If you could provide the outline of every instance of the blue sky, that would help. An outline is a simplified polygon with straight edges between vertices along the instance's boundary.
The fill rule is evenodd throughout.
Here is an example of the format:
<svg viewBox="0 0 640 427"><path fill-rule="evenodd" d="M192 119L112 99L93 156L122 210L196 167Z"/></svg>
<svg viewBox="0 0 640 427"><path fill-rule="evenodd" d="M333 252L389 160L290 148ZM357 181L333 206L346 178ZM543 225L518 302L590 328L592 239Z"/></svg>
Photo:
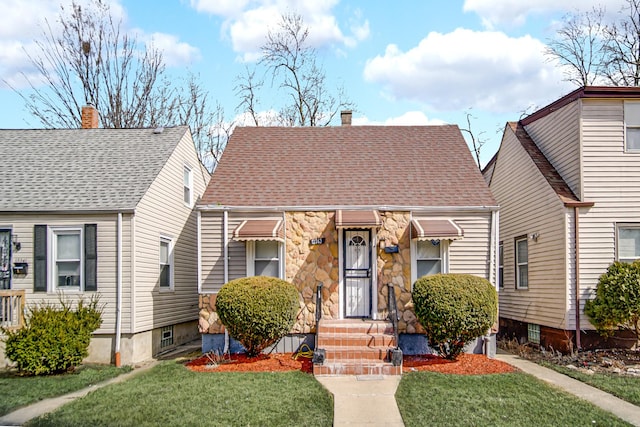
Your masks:
<svg viewBox="0 0 640 427"><path fill-rule="evenodd" d="M150 41L163 50L169 73L178 77L188 70L198 73L213 102L220 102L229 120L237 120L238 99L234 92L237 77L254 59L269 27L273 29L282 13L296 12L302 15L310 31L310 41L316 48L331 85L343 85L350 99L355 102L354 124L428 124L451 123L466 127L466 113L471 112L473 132L487 141L482 150L482 163L486 162L497 150L505 121L520 119L523 111L543 106L576 88L562 80L562 71L542 55L545 45L554 34L561 16L578 8L585 10L597 4L603 4L611 15L618 12L624 0L540 0L534 1L512 0L400 0L393 2L374 0L320 0L314 1L272 0L110 0L112 11L123 19L124 29L136 33L141 41ZM29 74L31 70L23 49L29 50L44 18L54 21L61 2L54 0L0 0L0 78L27 92L21 72ZM41 126L24 111L20 97L0 81L0 128L28 128ZM277 92L262 100L260 107L266 110L278 105Z"/></svg>

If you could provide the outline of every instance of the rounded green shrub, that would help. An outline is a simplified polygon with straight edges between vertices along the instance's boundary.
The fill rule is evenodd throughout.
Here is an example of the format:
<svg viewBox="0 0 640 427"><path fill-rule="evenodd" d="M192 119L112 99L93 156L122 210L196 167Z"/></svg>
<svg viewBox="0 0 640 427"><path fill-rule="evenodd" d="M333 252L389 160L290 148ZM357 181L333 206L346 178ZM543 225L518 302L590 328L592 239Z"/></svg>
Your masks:
<svg viewBox="0 0 640 427"><path fill-rule="evenodd" d="M295 321L299 305L299 297L297 289L291 284L283 280L271 277L261 276L255 276L233 280L225 284L218 293L216 300L216 311L221 321L231 336L243 345L249 356L256 356L265 348L274 343L290 331Z"/></svg>
<svg viewBox="0 0 640 427"><path fill-rule="evenodd" d="M596 298L585 302L585 312L596 329L603 336L611 336L617 328L629 329L635 334L637 342L640 337L640 260L632 263L615 262L609 266L606 272L600 276L596 289Z"/></svg>
<svg viewBox="0 0 640 427"><path fill-rule="evenodd" d="M3 329L4 335L6 357L14 362L21 373L28 375L43 375L54 374L68 371L81 364L82 360L88 356L88 349L92 333L99 328L102 322L101 315L101 309L98 305L98 299L94 298L87 304L81 299L74 310L71 303L62 301L57 305L49 304L35 305L29 308L29 312L25 320L25 326L15 331Z"/></svg>
<svg viewBox="0 0 640 427"><path fill-rule="evenodd" d="M465 274L437 274L420 278L415 282L412 294L416 316L424 328L431 347L437 349L440 355L448 359L454 359L463 352L466 343L480 336L484 335L497 320L498 299L496 290L488 280L476 276Z"/></svg>

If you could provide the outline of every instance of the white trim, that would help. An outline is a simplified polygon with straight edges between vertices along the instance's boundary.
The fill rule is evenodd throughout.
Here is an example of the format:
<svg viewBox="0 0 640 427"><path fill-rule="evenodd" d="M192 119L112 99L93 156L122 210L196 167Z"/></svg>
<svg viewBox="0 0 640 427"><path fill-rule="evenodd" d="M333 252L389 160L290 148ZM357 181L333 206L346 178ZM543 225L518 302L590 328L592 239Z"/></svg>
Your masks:
<svg viewBox="0 0 640 427"><path fill-rule="evenodd" d="M400 206L395 205L379 206L368 205L356 206L334 205L302 206L240 206L228 205L224 206L218 205L200 205L196 208L203 211L223 211L246 212L260 211L265 212L274 212L288 211L293 212L316 211L355 210L401 211L430 212L482 212L497 211L500 206Z"/></svg>
<svg viewBox="0 0 640 427"><path fill-rule="evenodd" d="M250 241L246 241L245 245L246 249L246 271L247 277L255 276L255 267L256 257L255 259L256 249L255 251L256 242L264 242L261 240L257 241L254 240ZM284 245L282 241L268 240L270 242L276 242L277 248L278 258L269 260L265 259L258 259L264 261L278 261L278 278L283 279L284 276L283 259L284 252L283 247Z"/></svg>
<svg viewBox="0 0 640 427"><path fill-rule="evenodd" d="M116 230L117 251L116 262L117 273L116 274L116 307L115 344L114 346L115 360L120 363L121 328L122 330L122 213L118 213L117 217Z"/></svg>
<svg viewBox="0 0 640 427"><path fill-rule="evenodd" d="M223 264L223 279L225 285L229 280L229 246L228 223L228 211L224 211L223 214L223 259L224 257Z"/></svg>
<svg viewBox="0 0 640 427"><path fill-rule="evenodd" d="M66 225L64 226L48 226L47 231L48 237L47 258L48 278L50 285L46 292L50 293L63 292L78 293L84 291L85 274L84 267L85 259L84 236L84 225ZM79 276L79 286L62 287L58 286L58 278L56 274L57 268L57 234L66 234L79 235L80 252L79 263L80 278Z"/></svg>
<svg viewBox="0 0 640 427"><path fill-rule="evenodd" d="M529 288L529 284L528 280L529 276L529 271L528 267L529 265L528 258L529 260L528 240L528 236L526 235L521 237L514 239L514 250L515 272L515 276L516 289L521 290L526 290ZM520 283L520 266L526 263L518 263L518 242L523 241L527 244L527 260L526 264L527 268L527 286L522 286Z"/></svg>
<svg viewBox="0 0 640 427"><path fill-rule="evenodd" d="M615 261L632 262L640 258L621 258L620 253L620 229L631 230L640 230L640 223L626 222L621 222L617 223L614 223L615 231Z"/></svg>
<svg viewBox="0 0 640 427"><path fill-rule="evenodd" d="M135 302L136 300L136 291L137 275L134 273L137 271L136 244L136 230L135 213L132 213L129 220L130 224L130 253L129 257L131 265L129 273L130 295L130 301ZM130 304L129 313L130 311L130 329L129 333L135 333L136 327L136 321L137 315L136 308L137 304Z"/></svg>
<svg viewBox="0 0 640 427"><path fill-rule="evenodd" d="M417 253L417 245L426 242L430 242L432 239L426 240L428 239L420 240L415 238L410 240L411 273L411 289L413 289L413 285L418 278L417 275L417 260L418 262ZM440 240L439 248L440 250L441 272L444 274L449 273L449 240ZM432 240L438 240L437 238Z"/></svg>
<svg viewBox="0 0 640 427"><path fill-rule="evenodd" d="M377 286L377 232L376 227L370 227L366 228L358 227L351 227L347 228L338 228L338 235L339 279L339 308L340 312L339 319L346 319L346 308L344 301L346 294L344 279L344 236L345 230L368 230L370 234L370 264L371 276L371 311L368 318L375 319L377 316L377 295L378 291Z"/></svg>
<svg viewBox="0 0 640 427"><path fill-rule="evenodd" d="M202 290L202 250L201 227L201 212L197 210L196 215L196 226L197 248L197 289L199 295Z"/></svg>
<svg viewBox="0 0 640 427"><path fill-rule="evenodd" d="M193 207L194 197L193 172L193 168L189 164L185 163L183 167L182 194L183 192L182 200L185 206L191 208ZM184 189L188 187L185 185L184 181L186 173L184 172L188 172L188 178L189 200L187 201L184 200Z"/></svg>
<svg viewBox="0 0 640 427"><path fill-rule="evenodd" d="M344 301L345 290L344 277L344 264L343 237L343 233L341 229L338 233L338 253L339 269L338 286L339 312L338 319L344 319L345 306Z"/></svg>

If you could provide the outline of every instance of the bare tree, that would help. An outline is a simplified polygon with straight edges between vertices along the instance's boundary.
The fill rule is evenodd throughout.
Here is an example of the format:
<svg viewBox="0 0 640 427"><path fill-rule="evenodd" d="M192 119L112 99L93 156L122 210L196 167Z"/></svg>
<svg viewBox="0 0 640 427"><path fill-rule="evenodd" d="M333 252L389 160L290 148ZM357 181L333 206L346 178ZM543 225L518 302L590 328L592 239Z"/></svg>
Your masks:
<svg viewBox="0 0 640 427"><path fill-rule="evenodd" d="M341 109L354 109L354 105L345 95L343 88L339 87L334 93L328 89L325 71L316 61L317 51L308 44L309 31L300 15L294 13L283 15L276 31L269 31L265 44L261 48L263 54L257 65L265 67L264 73L271 76L271 84L284 94L285 102L275 120L280 124L286 126L327 126ZM246 75L239 77L240 82L236 88L241 100L239 106L251 115L256 125L261 122L256 114L257 98L256 92L264 85L263 80L257 79L255 70L247 70Z"/></svg>
<svg viewBox="0 0 640 427"><path fill-rule="evenodd" d="M62 5L59 19L60 31L55 31L47 20L40 39L35 41L37 48L35 52L26 52L39 75L36 81L24 75L31 89L30 94L26 95L13 88L22 98L28 111L46 128L76 128L81 126L81 108L87 103L93 104L98 111L101 126L107 128L137 128L187 124L191 125L200 155L204 153L218 153L221 149L208 138L207 121L220 113L210 113L207 108L208 96L195 75L191 74L179 84L165 75L165 64L161 52L153 47L144 45L123 30L121 21L114 19L107 1L102 0L92 0L84 7L74 0L68 10Z"/></svg>
<svg viewBox="0 0 640 427"><path fill-rule="evenodd" d="M481 168L480 153L481 147L487 142L483 137L485 132L481 132L476 135L473 131L471 125L471 120L477 118L471 115L471 111L465 112L467 124L466 128L459 129L467 134L468 134L471 140L472 144L472 151L476 159L477 164L479 168Z"/></svg>
<svg viewBox="0 0 640 427"><path fill-rule="evenodd" d="M593 85L603 75L606 68L605 62L606 44L606 28L604 22L604 9L595 7L590 11L580 13L568 14L563 17L563 25L557 32L555 39L550 40L545 51L546 55L553 60L557 60L565 69L566 80L581 86Z"/></svg>
<svg viewBox="0 0 640 427"><path fill-rule="evenodd" d="M625 5L618 13L619 19L608 23L605 19L605 12L602 7L583 13L577 13L565 15L563 25L557 32L556 38L550 41L545 53L553 60L557 60L566 70L567 80L581 86L596 84L605 84L615 86L640 86L640 0L626 0Z"/></svg>

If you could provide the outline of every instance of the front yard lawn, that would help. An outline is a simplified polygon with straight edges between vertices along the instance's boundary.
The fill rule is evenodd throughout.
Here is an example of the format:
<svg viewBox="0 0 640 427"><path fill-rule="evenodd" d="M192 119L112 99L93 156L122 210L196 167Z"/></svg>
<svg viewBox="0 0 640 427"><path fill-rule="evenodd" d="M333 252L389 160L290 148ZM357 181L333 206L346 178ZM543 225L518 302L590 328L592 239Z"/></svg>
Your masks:
<svg viewBox="0 0 640 427"><path fill-rule="evenodd" d="M472 376L462 375L450 375L428 372L413 372L404 375L396 394L396 399L406 426L451 426L455 425L484 426L628 426L624 421L593 405L549 386L528 374L516 373Z"/></svg>
<svg viewBox="0 0 640 427"><path fill-rule="evenodd" d="M131 370L130 367L117 368L112 366L90 365L82 365L74 373L60 375L32 377L21 377L10 371L0 371L0 416L4 415L23 406L45 399L66 394L112 378Z"/></svg>
<svg viewBox="0 0 640 427"><path fill-rule="evenodd" d="M640 405L640 377L637 377L615 374L596 373L590 374L567 368L550 362L541 361L540 364L549 368L597 388L618 397L619 398L636 405Z"/></svg>
<svg viewBox="0 0 640 427"><path fill-rule="evenodd" d="M107 386L64 406L59 410L36 419L27 424L33 426L151 426L163 425L198 426L202 425L249 426L331 426L333 421L333 397L311 375L297 371L270 373L255 373L193 372L174 361L167 361L122 383Z"/></svg>

